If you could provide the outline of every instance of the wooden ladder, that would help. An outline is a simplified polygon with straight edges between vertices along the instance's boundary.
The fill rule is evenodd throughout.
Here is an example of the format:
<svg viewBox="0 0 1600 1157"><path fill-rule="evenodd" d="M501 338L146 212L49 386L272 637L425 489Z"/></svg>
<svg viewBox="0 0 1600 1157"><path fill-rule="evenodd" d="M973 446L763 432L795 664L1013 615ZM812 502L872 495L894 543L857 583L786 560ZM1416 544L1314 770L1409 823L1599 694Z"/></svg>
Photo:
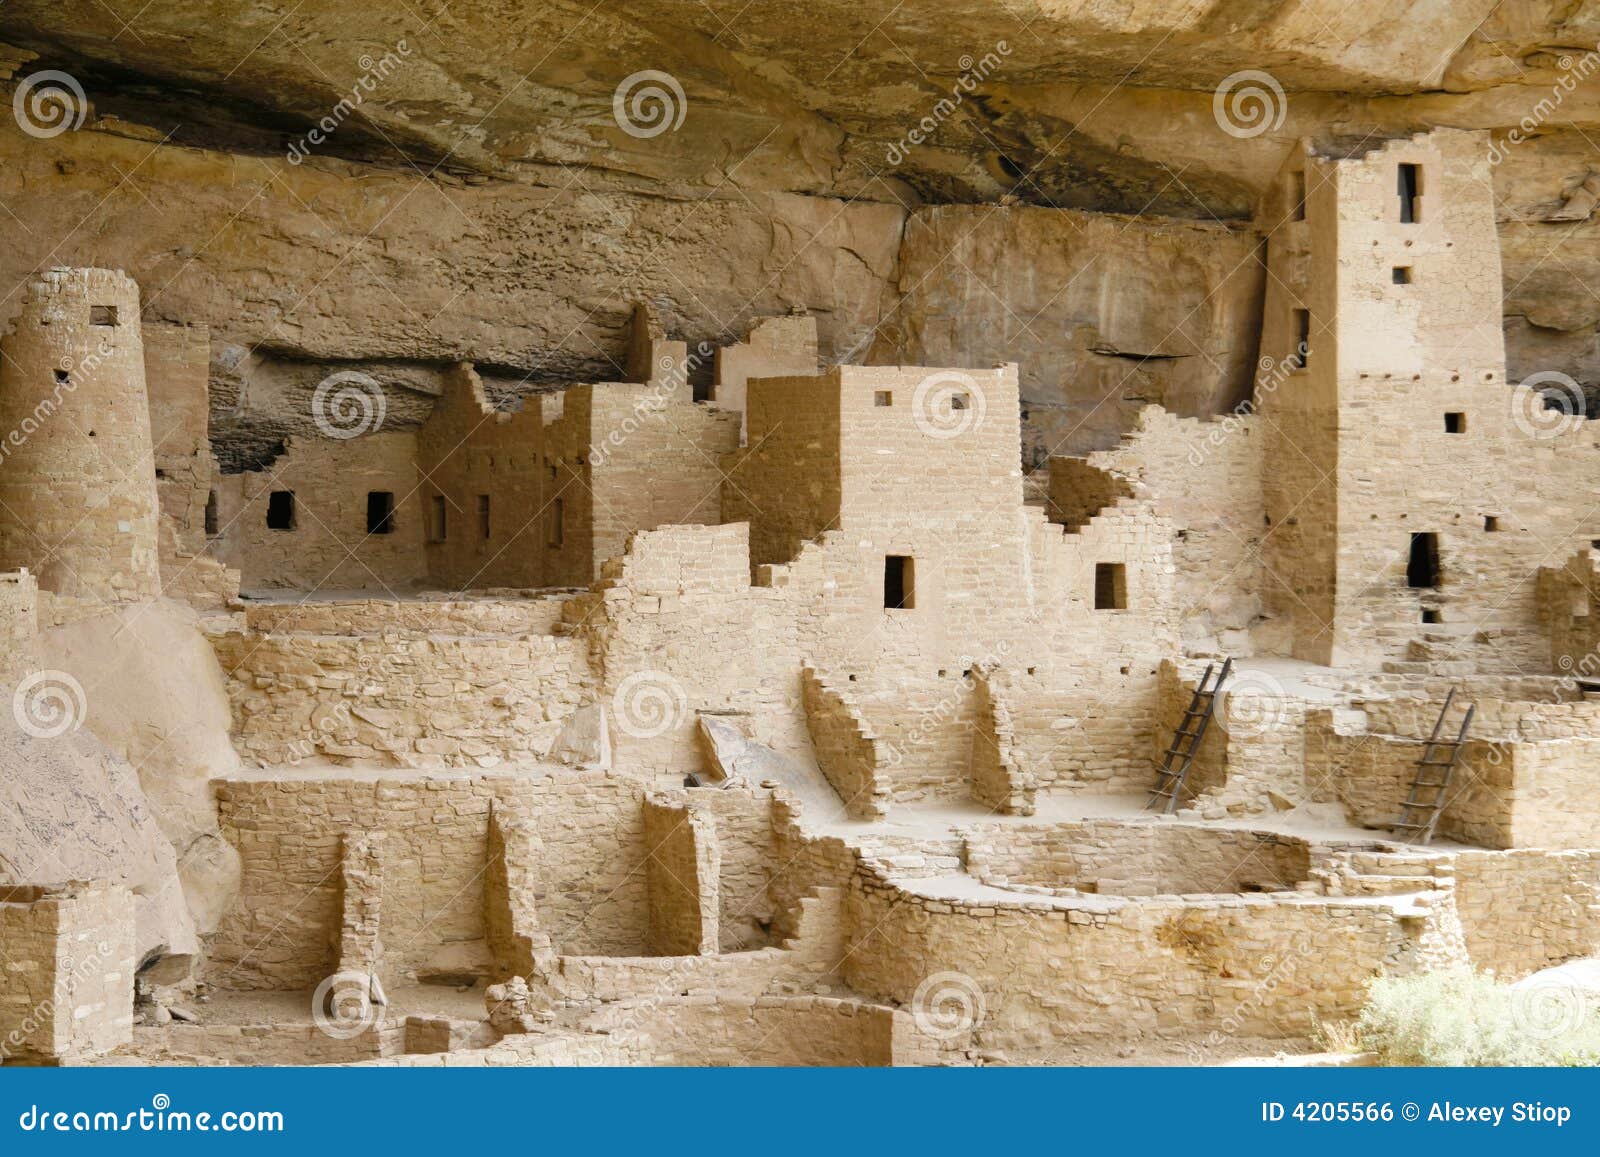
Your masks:
<svg viewBox="0 0 1600 1157"><path fill-rule="evenodd" d="M1446 795L1475 711L1475 705L1468 705L1455 739L1441 739L1447 715L1457 692L1450 688L1417 767L1416 774L1398 820L1391 827L1395 833L1412 843L1428 844L1433 838L1438 821L1447 802Z"/></svg>
<svg viewBox="0 0 1600 1157"><path fill-rule="evenodd" d="M1224 662L1213 683L1211 679L1215 664L1208 664L1199 681L1170 747L1166 750L1156 786L1144 810L1150 810L1164 800L1162 811L1168 815L1175 811L1187 773L1215 712L1216 696L1231 672L1232 660L1230 656Z"/></svg>

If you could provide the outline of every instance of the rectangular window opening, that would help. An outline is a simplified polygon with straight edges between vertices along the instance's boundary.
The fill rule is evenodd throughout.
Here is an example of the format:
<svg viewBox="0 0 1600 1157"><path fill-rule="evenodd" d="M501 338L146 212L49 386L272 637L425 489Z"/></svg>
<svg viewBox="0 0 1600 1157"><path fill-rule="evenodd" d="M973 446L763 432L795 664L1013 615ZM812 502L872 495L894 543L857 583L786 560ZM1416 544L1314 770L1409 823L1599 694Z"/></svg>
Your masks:
<svg viewBox="0 0 1600 1157"><path fill-rule="evenodd" d="M446 541L448 532L447 499L442 495L432 495L430 502L430 508L429 541L437 543Z"/></svg>
<svg viewBox="0 0 1600 1157"><path fill-rule="evenodd" d="M1501 529L1499 517L1490 515L1484 517L1484 528L1485 532L1497 532Z"/></svg>
<svg viewBox="0 0 1600 1157"><path fill-rule="evenodd" d="M893 400L892 391L884 390L874 392L874 404L878 407L889 407L893 405Z"/></svg>
<svg viewBox="0 0 1600 1157"><path fill-rule="evenodd" d="M116 305L90 305L90 325L113 327L118 324L118 310Z"/></svg>
<svg viewBox="0 0 1600 1157"><path fill-rule="evenodd" d="M209 537L216 537L219 533L219 503L217 490L209 490L204 510L204 533Z"/></svg>
<svg viewBox="0 0 1600 1157"><path fill-rule="evenodd" d="M1420 165L1413 163L1399 163L1397 174L1397 192L1400 204L1400 214L1399 219L1401 223L1417 223L1420 219L1420 198L1422 191L1422 177Z"/></svg>
<svg viewBox="0 0 1600 1157"><path fill-rule="evenodd" d="M1436 624L1440 622L1440 615L1438 611L1434 609L1424 609L1421 614L1421 621L1425 624Z"/></svg>
<svg viewBox="0 0 1600 1157"><path fill-rule="evenodd" d="M558 498L553 500L551 508L548 545L552 547L562 547L564 540L564 504L562 499Z"/></svg>
<svg viewBox="0 0 1600 1157"><path fill-rule="evenodd" d="M367 494L366 528L368 535L380 535L392 533L394 526L394 496L392 492L374 491Z"/></svg>
<svg viewBox="0 0 1600 1157"><path fill-rule="evenodd" d="M69 383L69 371L57 368L54 372L55 383L64 385Z"/></svg>
<svg viewBox="0 0 1600 1157"><path fill-rule="evenodd" d="M1293 309L1293 318L1295 341L1295 348L1289 360L1292 367L1298 369L1306 368L1309 363L1309 344L1311 321L1309 309Z"/></svg>
<svg viewBox="0 0 1600 1157"><path fill-rule="evenodd" d="M1407 585L1414 589L1433 589L1439 587L1441 574L1438 535L1434 532L1417 532L1410 535L1410 548L1407 569Z"/></svg>
<svg viewBox="0 0 1600 1157"><path fill-rule="evenodd" d="M1445 432L1449 434L1461 434L1466 432L1466 415L1462 412L1445 412L1444 417Z"/></svg>
<svg viewBox="0 0 1600 1157"><path fill-rule="evenodd" d="M914 578L914 559L909 556L885 556L884 579L884 608L889 609L914 609L915 603Z"/></svg>
<svg viewBox="0 0 1600 1157"><path fill-rule="evenodd" d="M1127 608L1126 575L1126 565L1121 563L1097 563L1095 567L1094 584L1094 610L1122 610Z"/></svg>
<svg viewBox="0 0 1600 1157"><path fill-rule="evenodd" d="M970 397L967 393L956 393L952 395L950 404L953 411L963 411L969 409Z"/></svg>
<svg viewBox="0 0 1600 1157"><path fill-rule="evenodd" d="M1402 285L1407 285L1412 283L1412 271L1411 267L1405 266L1396 266L1392 268L1392 280L1393 284Z"/></svg>
<svg viewBox="0 0 1600 1157"><path fill-rule="evenodd" d="M266 523L268 529L286 531L295 529L295 498L293 490L277 490L269 493Z"/></svg>
<svg viewBox="0 0 1600 1157"><path fill-rule="evenodd" d="M491 536L490 496L486 494L479 494L477 500L477 509L480 533L481 538L488 540Z"/></svg>
<svg viewBox="0 0 1600 1157"><path fill-rule="evenodd" d="M1303 170L1291 173L1291 216L1293 220L1302 221L1306 219L1306 175Z"/></svg>

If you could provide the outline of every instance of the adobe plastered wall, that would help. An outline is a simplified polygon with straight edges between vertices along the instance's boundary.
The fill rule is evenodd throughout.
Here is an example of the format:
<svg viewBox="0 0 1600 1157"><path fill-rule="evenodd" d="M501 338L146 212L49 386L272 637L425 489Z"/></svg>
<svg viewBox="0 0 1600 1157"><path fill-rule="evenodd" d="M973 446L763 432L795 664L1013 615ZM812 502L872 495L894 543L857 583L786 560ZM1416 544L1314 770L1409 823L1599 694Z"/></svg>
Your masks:
<svg viewBox="0 0 1600 1157"><path fill-rule="evenodd" d="M114 601L155 597L160 591L158 556L158 504L140 322L140 289L128 276L108 269L57 269L29 279L20 314L0 343L0 450L5 458L0 476L0 570L31 569L43 590L89 600Z"/></svg>
<svg viewBox="0 0 1600 1157"><path fill-rule="evenodd" d="M417 464L417 437L414 431L385 431L348 439L290 440L284 452L265 470L220 475L217 480L219 531L212 550L222 562L239 570L243 589L364 590L394 594L411 589L426 576L425 513ZM393 495L394 513L388 533L368 533L368 494L382 491ZM276 490L294 494L291 527L277 530L267 525L270 496Z"/></svg>

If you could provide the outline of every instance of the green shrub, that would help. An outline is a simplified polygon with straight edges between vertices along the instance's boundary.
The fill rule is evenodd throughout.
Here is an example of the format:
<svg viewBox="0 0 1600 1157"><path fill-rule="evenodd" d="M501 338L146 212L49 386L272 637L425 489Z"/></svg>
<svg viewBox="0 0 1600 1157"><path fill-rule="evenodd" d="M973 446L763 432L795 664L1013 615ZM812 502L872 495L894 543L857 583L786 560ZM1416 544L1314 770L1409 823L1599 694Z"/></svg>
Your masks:
<svg viewBox="0 0 1600 1157"><path fill-rule="evenodd" d="M1555 982L1515 988L1464 966L1412 976L1379 978L1371 984L1367 1004L1352 1029L1356 1048L1376 1053L1381 1064L1420 1066L1567 1066L1600 1064L1600 993L1587 992Z"/></svg>

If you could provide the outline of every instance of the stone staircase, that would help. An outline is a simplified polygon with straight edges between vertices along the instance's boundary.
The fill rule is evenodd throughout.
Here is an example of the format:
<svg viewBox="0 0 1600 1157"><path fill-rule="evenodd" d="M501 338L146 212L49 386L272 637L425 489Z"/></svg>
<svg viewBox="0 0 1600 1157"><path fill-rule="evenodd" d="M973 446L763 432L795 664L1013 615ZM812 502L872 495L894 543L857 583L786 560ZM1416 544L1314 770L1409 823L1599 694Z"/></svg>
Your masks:
<svg viewBox="0 0 1600 1157"><path fill-rule="evenodd" d="M1398 896L1453 887L1454 878L1453 856L1442 852L1365 850L1349 849L1335 851L1320 865L1312 868L1298 890L1332 896Z"/></svg>

